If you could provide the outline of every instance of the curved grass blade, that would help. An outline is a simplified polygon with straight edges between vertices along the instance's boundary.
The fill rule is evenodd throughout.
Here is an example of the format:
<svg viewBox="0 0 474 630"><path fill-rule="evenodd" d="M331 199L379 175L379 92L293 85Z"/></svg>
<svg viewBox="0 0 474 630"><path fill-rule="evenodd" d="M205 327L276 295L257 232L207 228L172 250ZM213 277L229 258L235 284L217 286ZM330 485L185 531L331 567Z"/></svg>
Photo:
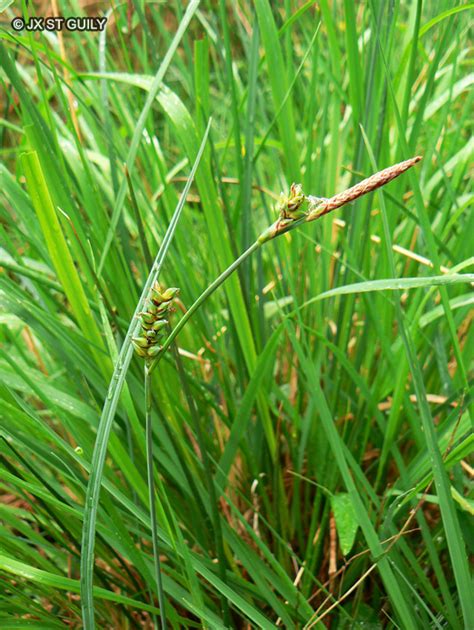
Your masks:
<svg viewBox="0 0 474 630"><path fill-rule="evenodd" d="M210 129L211 121L210 119L188 180L182 194L142 292L140 299L133 315L117 361L114 370L99 424L91 466L91 473L88 485L84 510L84 518L82 536L81 575L81 598L84 626L86 630L94 628L93 579L95 531L102 478L108 443L115 413L127 372L133 353L132 337L136 334L139 323L137 317L142 310L151 287L158 277L176 228L188 193L201 159Z"/></svg>
<svg viewBox="0 0 474 630"><path fill-rule="evenodd" d="M304 308L317 301L340 295L354 294L378 291L389 290L393 291L436 286L442 286L463 283L474 283L474 274L447 274L437 276L421 277L389 278L355 283L339 287L326 291L312 298L299 307L300 309Z"/></svg>
<svg viewBox="0 0 474 630"><path fill-rule="evenodd" d="M126 163L127 168L130 174L132 169L138 150L146 120L153 104L155 98L161 87L164 76L169 66L179 44L194 14L198 7L200 0L191 0L170 46L156 74L152 84L144 106L136 125ZM102 254L98 267L98 275L100 276L109 249L112 241L125 198L127 187L127 179L123 178L116 200L110 223L110 227L104 244L104 248Z"/></svg>
<svg viewBox="0 0 474 630"><path fill-rule="evenodd" d="M107 358L103 352L104 346L81 282L65 238L45 180L43 172L36 151L29 151L21 155L21 160L33 204L35 210L38 217L53 265L79 325L85 336L91 344L91 352L104 375L108 373Z"/></svg>
<svg viewBox="0 0 474 630"><path fill-rule="evenodd" d="M77 580L54 574L19 561L4 554L0 554L0 568L5 572L14 574L17 578L21 578L56 589L65 590L75 593L79 592L79 585ZM145 603L100 587L94 587L94 592L97 597L106 600L127 605L142 610L157 613L158 609L155 607Z"/></svg>

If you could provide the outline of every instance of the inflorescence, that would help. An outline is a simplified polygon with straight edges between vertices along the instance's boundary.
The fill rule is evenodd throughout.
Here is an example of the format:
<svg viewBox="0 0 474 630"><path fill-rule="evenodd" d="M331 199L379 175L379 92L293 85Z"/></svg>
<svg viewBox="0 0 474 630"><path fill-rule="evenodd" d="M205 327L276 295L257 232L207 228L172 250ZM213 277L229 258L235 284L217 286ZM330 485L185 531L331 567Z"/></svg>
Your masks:
<svg viewBox="0 0 474 630"><path fill-rule="evenodd" d="M157 281L154 283L145 310L140 313L141 330L140 335L132 338L135 349L138 355L148 360L152 359L158 355L161 349L160 341L161 341L168 325L168 316L172 309L171 305L174 298L179 292L179 288L168 288L163 291Z"/></svg>
<svg viewBox="0 0 474 630"><path fill-rule="evenodd" d="M292 229L303 222L311 222L348 203L355 200L364 195L383 186L403 173L421 160L421 156L417 156L382 170L374 174L348 189L329 198L306 195L303 191L301 184L292 183L288 194L281 193L276 208L278 219L259 236L258 240L260 244L272 239L279 235ZM307 202L307 207L302 205Z"/></svg>

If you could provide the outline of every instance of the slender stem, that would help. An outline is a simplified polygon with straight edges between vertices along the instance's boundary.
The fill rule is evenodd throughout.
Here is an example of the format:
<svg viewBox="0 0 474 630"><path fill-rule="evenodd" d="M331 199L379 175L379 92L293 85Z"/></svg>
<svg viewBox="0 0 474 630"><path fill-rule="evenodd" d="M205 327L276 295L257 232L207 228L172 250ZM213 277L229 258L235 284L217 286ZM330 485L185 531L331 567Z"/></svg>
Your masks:
<svg viewBox="0 0 474 630"><path fill-rule="evenodd" d="M154 480L153 451L152 420L151 407L152 409L151 380L149 365L146 361L144 369L145 397L146 405L146 443L147 465L150 513L150 520L152 536L156 590L160 611L161 629L166 630L167 626L166 619L164 594L158 544L155 491Z"/></svg>
<svg viewBox="0 0 474 630"><path fill-rule="evenodd" d="M245 251L222 273L213 281L197 299L181 319L168 337L164 343L160 353L150 364L149 369L149 374L154 370L159 361L171 345L173 341L187 322L199 308L204 301L217 289L221 286L230 275L250 256L261 246L262 242L256 241Z"/></svg>

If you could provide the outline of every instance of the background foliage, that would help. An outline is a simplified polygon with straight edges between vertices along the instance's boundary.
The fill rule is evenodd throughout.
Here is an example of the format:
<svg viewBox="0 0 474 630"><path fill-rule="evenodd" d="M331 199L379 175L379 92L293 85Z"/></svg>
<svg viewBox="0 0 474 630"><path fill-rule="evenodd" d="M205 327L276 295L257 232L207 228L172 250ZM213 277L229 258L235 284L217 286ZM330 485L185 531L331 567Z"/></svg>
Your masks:
<svg viewBox="0 0 474 630"><path fill-rule="evenodd" d="M2 627L80 627L79 574L84 503L96 434L112 370L143 287L197 153L209 116L213 119L209 140L161 272L163 285L181 287L174 323L216 276L273 220L274 198L294 180L309 194L330 196L378 169L420 153L424 161L380 192L266 245L202 306L153 376L152 390L159 533L168 623L174 628L231 627L474 627L467 553L472 550L470 379L474 345L471 323L473 197L467 186L473 146L469 24L471 6L452 2L306 2L232 1L180 3L133 2L82 7L74 2L30 3L30 14L108 15L106 32L15 33L8 24L23 8L15 1L2 13L1 50L2 107L1 111L0 444L0 622ZM115 418L103 476L96 537L95 616L100 628L150 627L156 608L145 461L143 365L134 357ZM210 460L219 515L217 521L202 456L203 445ZM414 278L412 290L399 279ZM204 444L199 444L196 427L201 426ZM220 548L226 561L215 562Z"/></svg>

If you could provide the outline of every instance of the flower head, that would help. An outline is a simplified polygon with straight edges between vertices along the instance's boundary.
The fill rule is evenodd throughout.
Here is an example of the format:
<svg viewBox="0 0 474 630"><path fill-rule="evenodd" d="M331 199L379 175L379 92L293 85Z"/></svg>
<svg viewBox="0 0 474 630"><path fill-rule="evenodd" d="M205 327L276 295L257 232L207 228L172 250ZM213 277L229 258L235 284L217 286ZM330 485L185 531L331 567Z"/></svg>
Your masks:
<svg viewBox="0 0 474 630"><path fill-rule="evenodd" d="M132 339L136 351L138 355L148 360L154 358L158 354L161 349L160 341L168 324L167 316L172 310L171 304L173 299L179 292L179 288L168 288L164 291L156 281L152 288L144 311L140 313L141 329L140 334Z"/></svg>
<svg viewBox="0 0 474 630"><path fill-rule="evenodd" d="M305 211L301 209L301 207L305 200L305 196L301 184L292 183L288 194L281 193L278 203L276 207L279 212L280 219L286 220L288 219L295 220L305 215Z"/></svg>

